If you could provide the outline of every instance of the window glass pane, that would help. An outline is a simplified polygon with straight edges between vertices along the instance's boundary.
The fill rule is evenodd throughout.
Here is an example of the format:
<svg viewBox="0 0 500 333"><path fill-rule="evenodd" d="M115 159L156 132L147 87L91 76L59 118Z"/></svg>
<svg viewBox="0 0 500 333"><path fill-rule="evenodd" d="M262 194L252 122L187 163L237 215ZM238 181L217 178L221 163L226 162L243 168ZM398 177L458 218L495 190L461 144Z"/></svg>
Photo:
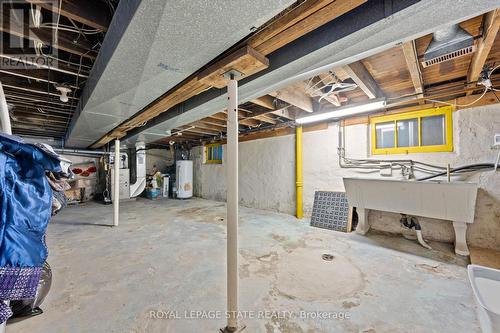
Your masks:
<svg viewBox="0 0 500 333"><path fill-rule="evenodd" d="M218 148L218 159L221 160L222 160L222 145L219 145Z"/></svg>
<svg viewBox="0 0 500 333"><path fill-rule="evenodd" d="M422 145L425 146L442 145L446 144L446 136L445 115L438 115L436 116L425 117L421 119L422 123Z"/></svg>
<svg viewBox="0 0 500 333"><path fill-rule="evenodd" d="M418 119L406 119L397 121L398 146L399 147L412 147L419 146L418 141Z"/></svg>
<svg viewBox="0 0 500 333"><path fill-rule="evenodd" d="M213 148L214 147L210 146L208 148L208 160L213 160Z"/></svg>
<svg viewBox="0 0 500 333"><path fill-rule="evenodd" d="M385 123L379 123L375 125L376 133L376 147L379 148L394 148L395 135L394 122L387 122Z"/></svg>

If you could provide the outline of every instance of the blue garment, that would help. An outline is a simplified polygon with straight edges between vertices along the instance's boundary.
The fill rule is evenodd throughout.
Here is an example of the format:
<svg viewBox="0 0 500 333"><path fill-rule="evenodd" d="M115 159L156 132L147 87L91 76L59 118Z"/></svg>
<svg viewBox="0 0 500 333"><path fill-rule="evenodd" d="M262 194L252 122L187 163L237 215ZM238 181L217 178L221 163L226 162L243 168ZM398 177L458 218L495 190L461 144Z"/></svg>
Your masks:
<svg viewBox="0 0 500 333"><path fill-rule="evenodd" d="M0 301L32 297L35 294L41 268L47 257L48 253L45 243L45 233L47 225L51 216L52 190L45 175L45 171L61 172L60 162L53 156L33 145L23 143L22 139L12 136L0 135ZM2 311L7 309L0 309L0 323L7 318L2 318Z"/></svg>

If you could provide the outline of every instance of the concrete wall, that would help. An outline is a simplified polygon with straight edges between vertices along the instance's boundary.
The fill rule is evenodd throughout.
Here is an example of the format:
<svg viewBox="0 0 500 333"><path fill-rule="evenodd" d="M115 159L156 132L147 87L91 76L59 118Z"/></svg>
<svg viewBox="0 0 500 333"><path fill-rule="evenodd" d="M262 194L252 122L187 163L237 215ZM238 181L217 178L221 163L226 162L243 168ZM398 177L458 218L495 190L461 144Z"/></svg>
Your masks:
<svg viewBox="0 0 500 333"><path fill-rule="evenodd" d="M279 211L293 214L295 198L295 142L293 136L284 136L275 138L240 143L239 176L240 204L245 206ZM224 201L226 197L226 177L224 168L226 160L225 145L223 151L223 164L203 164L203 147L195 147L192 152L194 163L194 195L208 199Z"/></svg>
<svg viewBox="0 0 500 333"><path fill-rule="evenodd" d="M294 151L295 137L291 135L281 137L264 139L241 143L239 167L240 173L240 203L246 206L264 209L270 209L291 214L295 212L295 155ZM458 111L453 113L454 133L454 152L442 153L423 153L404 155L377 155L376 158L398 159L410 159L445 166L449 163L453 166L482 162L493 162L498 152L491 149L494 133L500 133L500 104L489 106ZM342 176L380 177L378 171L372 172L340 168L337 154L338 140L338 125L332 122L327 130L305 133L303 138L304 154L304 210L307 215L311 213L315 191L320 190L343 191ZM475 223L470 226L467 235L470 245L500 249L500 173L495 174L491 171L473 175L466 180L479 183ZM192 151L195 162L195 195L213 200L225 200L225 178L224 165L207 165L202 163L202 147L197 147ZM353 158L371 158L369 125L346 126L346 156ZM421 218L424 236L430 239L452 242L454 238L453 230L450 223ZM374 229L391 232L400 232L399 215L385 212L371 211L369 219ZM401 178L400 171L393 171L393 178Z"/></svg>
<svg viewBox="0 0 500 333"><path fill-rule="evenodd" d="M167 168L168 167L174 164L174 151L165 149L148 149L146 152L146 170L147 174L152 174L152 170L154 165L156 165L157 169L163 173L165 173Z"/></svg>

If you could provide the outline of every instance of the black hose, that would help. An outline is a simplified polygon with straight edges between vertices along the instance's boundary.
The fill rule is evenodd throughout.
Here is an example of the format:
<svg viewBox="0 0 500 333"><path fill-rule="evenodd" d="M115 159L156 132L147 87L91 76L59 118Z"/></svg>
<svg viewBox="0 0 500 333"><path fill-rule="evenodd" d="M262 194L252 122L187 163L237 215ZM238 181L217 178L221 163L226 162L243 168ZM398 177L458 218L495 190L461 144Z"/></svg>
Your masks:
<svg viewBox="0 0 500 333"><path fill-rule="evenodd" d="M480 163L482 164L477 164L467 165L455 168L451 170L450 169L450 174L453 173L463 171L461 172L466 172L463 170L472 171L477 171L487 169L492 169L496 166L492 163ZM443 172L439 173L422 178L417 179L417 181L423 181L447 175L447 172Z"/></svg>

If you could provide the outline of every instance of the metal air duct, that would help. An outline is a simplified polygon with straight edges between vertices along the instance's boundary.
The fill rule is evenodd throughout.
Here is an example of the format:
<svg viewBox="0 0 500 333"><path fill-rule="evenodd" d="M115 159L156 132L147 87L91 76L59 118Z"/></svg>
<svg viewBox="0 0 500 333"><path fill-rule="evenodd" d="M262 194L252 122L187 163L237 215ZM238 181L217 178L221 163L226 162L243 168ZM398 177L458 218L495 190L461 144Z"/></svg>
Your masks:
<svg viewBox="0 0 500 333"><path fill-rule="evenodd" d="M455 24L439 30L433 33L433 38L426 51L424 54L424 59L421 64L424 68L461 57L475 52L474 38L457 24Z"/></svg>

